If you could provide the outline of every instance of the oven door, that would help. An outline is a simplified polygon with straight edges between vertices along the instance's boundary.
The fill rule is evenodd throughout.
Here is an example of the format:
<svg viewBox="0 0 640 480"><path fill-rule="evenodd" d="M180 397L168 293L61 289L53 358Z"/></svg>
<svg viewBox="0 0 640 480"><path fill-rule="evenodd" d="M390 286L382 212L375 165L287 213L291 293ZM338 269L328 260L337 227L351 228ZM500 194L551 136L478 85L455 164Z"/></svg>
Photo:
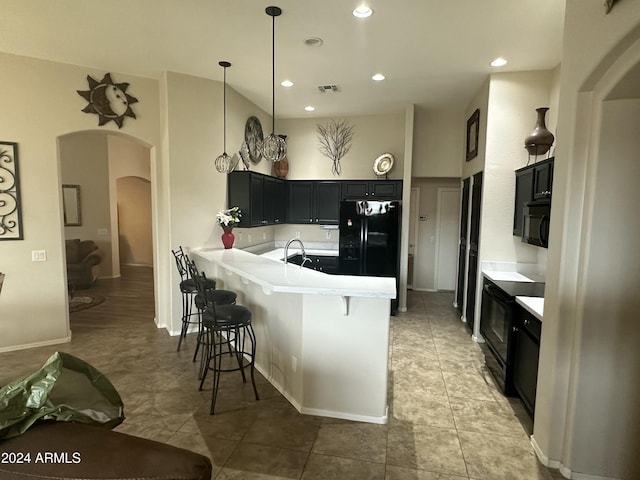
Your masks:
<svg viewBox="0 0 640 480"><path fill-rule="evenodd" d="M482 310L480 330L491 351L496 358L505 372L508 362L509 343L512 319L512 313L513 299L504 293L497 287L487 282L483 287Z"/></svg>

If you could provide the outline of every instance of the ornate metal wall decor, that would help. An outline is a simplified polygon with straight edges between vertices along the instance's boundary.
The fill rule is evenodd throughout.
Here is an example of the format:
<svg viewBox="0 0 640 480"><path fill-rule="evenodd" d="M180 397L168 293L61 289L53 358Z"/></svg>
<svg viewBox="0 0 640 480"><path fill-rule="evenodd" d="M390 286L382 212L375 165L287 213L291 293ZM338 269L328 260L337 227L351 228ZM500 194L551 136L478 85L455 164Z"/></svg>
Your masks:
<svg viewBox="0 0 640 480"><path fill-rule="evenodd" d="M349 152L354 132L353 124L351 124L345 120L332 120L324 125L317 124L317 135L320 145L319 149L322 154L332 160L332 173L335 175L341 175L341 167L340 162L341 158Z"/></svg>
<svg viewBox="0 0 640 480"><path fill-rule="evenodd" d="M94 113L99 115L99 127L113 120L122 129L124 117L127 116L135 119L136 115L131 108L131 104L139 102L136 98L131 96L126 93L126 89L129 87L129 83L113 83L109 72L99 82L88 75L87 78L90 90L84 91L77 90L77 93L90 103L81 111L88 113Z"/></svg>
<svg viewBox="0 0 640 480"><path fill-rule="evenodd" d="M0 240L23 240L18 166L18 152L17 143L11 142L0 142Z"/></svg>

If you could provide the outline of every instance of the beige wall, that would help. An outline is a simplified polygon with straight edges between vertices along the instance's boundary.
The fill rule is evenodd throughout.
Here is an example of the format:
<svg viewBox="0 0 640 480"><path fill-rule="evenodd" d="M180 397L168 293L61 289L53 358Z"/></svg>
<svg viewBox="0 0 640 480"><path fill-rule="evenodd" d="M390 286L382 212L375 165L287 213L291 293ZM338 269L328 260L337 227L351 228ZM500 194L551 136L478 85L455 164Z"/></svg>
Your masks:
<svg viewBox="0 0 640 480"><path fill-rule="evenodd" d="M87 130L117 131L118 127L112 122L98 129L98 116L80 112L88 103L75 92L88 89L87 74L100 80L106 72L89 68L55 63L0 53L0 63L4 66L0 101L6 114L0 117L0 129L3 133L3 140L17 142L20 156L20 178L24 240L0 242L1 270L7 274L0 300L0 351L65 341L70 335L68 320L64 256L64 232L62 211L58 137L73 132ZM137 119L126 118L123 130L149 145L158 144L158 81L113 72L115 81L131 83L128 92L141 101L133 106ZM47 262L31 262L31 250L46 250ZM34 303L32 289L28 288L35 278L39 280L38 299Z"/></svg>
<svg viewBox="0 0 640 480"><path fill-rule="evenodd" d="M637 203L632 178L637 178L637 137L637 100L626 105L606 105L602 102L626 72L640 64L640 10L637 2L619 2L608 16L603 13L602 5L567 0L557 132L561 133L557 145L555 169L550 241L540 363L535 425L533 439L540 457L548 464L560 467L566 474L579 473L598 477L631 479L640 477L638 455L638 349L627 342L638 337L634 296L625 295L627 285L638 284L636 247L625 243L625 239L637 237L638 225L631 207ZM630 80L627 98L637 98L640 90L638 75Z"/></svg>
<svg viewBox="0 0 640 480"><path fill-rule="evenodd" d="M322 118L281 120L278 124L281 132L287 135L289 170L288 179L377 179L373 169L373 163L378 156L387 152L393 154L395 159L394 166L388 177L392 179L403 179L405 124L404 113L397 114L350 117L344 119L353 125L354 133L351 150L341 159L342 172L341 176L334 176L331 171L332 161L321 154L318 148L317 124L326 124L330 119Z"/></svg>
<svg viewBox="0 0 640 480"><path fill-rule="evenodd" d="M151 209L151 186L150 181L139 177L127 176L116 179L118 211L119 250L120 264L130 265L153 266Z"/></svg>
<svg viewBox="0 0 640 480"><path fill-rule="evenodd" d="M414 131L412 177L460 177L462 173L462 164L460 160L464 155L466 132L466 118L464 112L456 110L432 110L416 106Z"/></svg>

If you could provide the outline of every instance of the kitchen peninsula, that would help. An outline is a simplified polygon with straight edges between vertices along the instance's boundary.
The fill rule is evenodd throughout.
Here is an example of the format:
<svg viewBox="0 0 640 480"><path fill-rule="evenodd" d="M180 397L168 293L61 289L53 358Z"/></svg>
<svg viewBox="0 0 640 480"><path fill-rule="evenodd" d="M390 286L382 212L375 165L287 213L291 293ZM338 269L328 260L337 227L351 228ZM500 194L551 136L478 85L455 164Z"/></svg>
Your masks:
<svg viewBox="0 0 640 480"><path fill-rule="evenodd" d="M202 249L193 252L193 257L201 270L218 281L219 287L234 290L238 295L238 302L251 310L257 340L256 367L289 401L301 413L382 424L387 422L387 385L390 302L396 295L395 278L332 275L291 264L285 264L273 255L260 256L239 249L219 250Z"/></svg>

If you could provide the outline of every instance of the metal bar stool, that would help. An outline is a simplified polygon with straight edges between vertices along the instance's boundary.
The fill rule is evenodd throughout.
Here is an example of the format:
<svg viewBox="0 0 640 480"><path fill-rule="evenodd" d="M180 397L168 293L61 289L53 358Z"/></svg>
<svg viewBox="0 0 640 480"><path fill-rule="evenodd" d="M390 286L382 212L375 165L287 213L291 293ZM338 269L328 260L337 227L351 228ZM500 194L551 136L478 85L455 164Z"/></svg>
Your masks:
<svg viewBox="0 0 640 480"><path fill-rule="evenodd" d="M207 277L203 272L198 273L193 262L191 273L198 291L197 306L205 305L202 311L202 323L205 333L205 363L199 389L202 390L208 370L213 370L213 387L210 414L214 414L220 379L221 372L240 371L243 383L247 383L244 368L249 367L255 399L259 400L254 374L255 368L256 340L251 323L251 312L247 307L239 305L217 305L210 294L212 290L207 284ZM235 359L235 365L223 365L223 348L227 344L229 352ZM230 349L233 345L233 353Z"/></svg>

